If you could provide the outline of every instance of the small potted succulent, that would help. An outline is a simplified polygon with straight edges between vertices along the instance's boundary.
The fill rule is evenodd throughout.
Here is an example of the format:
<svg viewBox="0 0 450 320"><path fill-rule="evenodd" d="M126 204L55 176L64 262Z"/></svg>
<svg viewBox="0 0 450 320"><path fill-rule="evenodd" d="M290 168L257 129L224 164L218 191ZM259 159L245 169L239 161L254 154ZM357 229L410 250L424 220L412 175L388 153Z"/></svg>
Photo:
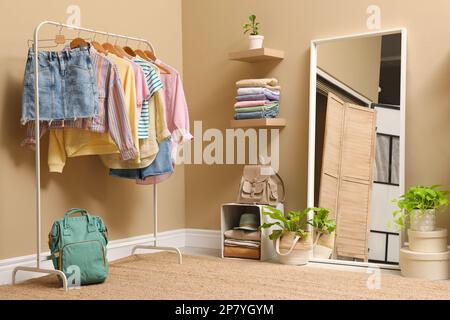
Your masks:
<svg viewBox="0 0 450 320"><path fill-rule="evenodd" d="M434 185L430 187L422 186L416 186L412 187L398 199L393 200L397 205L399 209L393 213L394 222L399 229L406 228L409 221L410 229L414 231L435 231L436 215L438 211L449 204L449 200L447 196L450 191L438 190L439 185Z"/></svg>
<svg viewBox="0 0 450 320"><path fill-rule="evenodd" d="M250 33L249 34L249 49L253 49L262 48L263 44L264 36L259 34L259 25L260 23L256 21L256 16L251 14L248 18L250 22L243 24L242 28L244 29L244 34Z"/></svg>
<svg viewBox="0 0 450 320"><path fill-rule="evenodd" d="M265 229L275 227L269 237L273 241L280 262L284 264L303 265L308 263L314 245L313 240L308 231L309 226L313 226L314 230L319 234L331 232L335 229L335 224L328 217L328 210L321 208L308 208L302 211L290 211L286 216L279 210L270 206L265 206L263 213L271 218L271 222L264 223L260 228ZM308 219L308 213L313 210L316 216L312 219Z"/></svg>

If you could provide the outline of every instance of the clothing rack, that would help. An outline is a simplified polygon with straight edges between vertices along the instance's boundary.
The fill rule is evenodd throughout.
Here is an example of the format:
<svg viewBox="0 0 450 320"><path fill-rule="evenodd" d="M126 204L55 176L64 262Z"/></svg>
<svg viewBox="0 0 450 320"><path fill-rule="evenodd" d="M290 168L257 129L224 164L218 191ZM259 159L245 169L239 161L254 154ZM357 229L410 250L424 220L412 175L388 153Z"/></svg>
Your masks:
<svg viewBox="0 0 450 320"><path fill-rule="evenodd" d="M48 256L41 260L41 183L40 160L40 125L35 125L36 146L35 159L36 193L36 267L19 266L14 269L12 276L12 283L16 284L16 276L18 271L48 274L55 274L61 278L64 290L68 291L68 282L64 273L59 270L41 268L41 261L51 260L51 256ZM34 60L35 90L35 120L37 124L39 123L39 75L38 71L39 65L38 61L39 43L39 32L44 25L51 25L58 26L62 29L63 28L73 29L81 31L85 31L90 33L106 35L106 36L131 40L146 44L154 54L156 53L153 45L148 40L139 38L122 35L60 23L52 21L43 21L37 25L34 31L33 40L33 48L36 59ZM132 248L131 254L134 254L137 249L144 249L157 250L172 251L176 253L178 258L178 263L182 264L182 256L180 250L174 247L165 247L157 245L158 234L157 223L157 218L158 214L157 207L157 185L153 184L153 220L154 222L153 245L137 245Z"/></svg>

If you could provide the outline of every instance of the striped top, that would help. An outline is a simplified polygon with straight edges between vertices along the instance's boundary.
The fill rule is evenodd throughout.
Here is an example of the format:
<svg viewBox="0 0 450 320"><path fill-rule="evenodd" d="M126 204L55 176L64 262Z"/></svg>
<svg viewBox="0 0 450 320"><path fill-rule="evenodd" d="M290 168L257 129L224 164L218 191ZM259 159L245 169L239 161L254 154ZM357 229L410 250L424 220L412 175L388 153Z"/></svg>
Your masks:
<svg viewBox="0 0 450 320"><path fill-rule="evenodd" d="M130 122L128 118L122 83L116 65L110 60L104 56L98 53L91 46L91 59L98 88L99 104L99 115L93 118L69 120L56 120L49 122L41 122L40 127L41 137L50 129L74 128L83 129L93 132L102 133L109 132L111 137L118 148L124 160L136 158L137 154L137 150L134 144L131 131ZM35 121L29 121L27 124L27 136L21 145L29 145L33 146L35 143Z"/></svg>
<svg viewBox="0 0 450 320"><path fill-rule="evenodd" d="M132 60L139 65L143 70L150 93L150 100L158 90L163 89L163 85L160 78L158 73L150 62L137 57ZM139 139L145 139L149 137L149 124L150 120L149 111L149 101L145 100L142 105L141 113L138 124L138 135Z"/></svg>

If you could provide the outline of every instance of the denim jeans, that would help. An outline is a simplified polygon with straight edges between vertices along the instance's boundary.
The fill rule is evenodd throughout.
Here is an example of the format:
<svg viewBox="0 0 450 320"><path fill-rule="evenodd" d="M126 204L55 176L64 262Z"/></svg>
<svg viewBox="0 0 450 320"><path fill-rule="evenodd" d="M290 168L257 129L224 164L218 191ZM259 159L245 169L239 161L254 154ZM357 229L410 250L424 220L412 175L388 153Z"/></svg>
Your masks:
<svg viewBox="0 0 450 320"><path fill-rule="evenodd" d="M98 98L98 91L95 74L93 68L88 48L78 48L74 49L65 49L59 52L44 51L38 52L39 74L39 108L40 120L47 120L45 121L95 117L99 113ZM35 85L34 69L35 53L31 48L28 53L28 57L25 70L22 100L22 113L21 122L24 123L31 120L35 120L35 112L34 95Z"/></svg>
<svg viewBox="0 0 450 320"><path fill-rule="evenodd" d="M235 120L246 119L253 119L270 118L274 118L278 116L278 109L274 110L269 110L261 111L249 112L235 113L234 118Z"/></svg>
<svg viewBox="0 0 450 320"><path fill-rule="evenodd" d="M157 155L155 159L148 167L137 169L110 169L110 175L113 176L131 179L145 179L146 177L159 175L171 172L173 171L173 167L171 153L172 147L171 143L171 138L169 138L159 143L159 150Z"/></svg>

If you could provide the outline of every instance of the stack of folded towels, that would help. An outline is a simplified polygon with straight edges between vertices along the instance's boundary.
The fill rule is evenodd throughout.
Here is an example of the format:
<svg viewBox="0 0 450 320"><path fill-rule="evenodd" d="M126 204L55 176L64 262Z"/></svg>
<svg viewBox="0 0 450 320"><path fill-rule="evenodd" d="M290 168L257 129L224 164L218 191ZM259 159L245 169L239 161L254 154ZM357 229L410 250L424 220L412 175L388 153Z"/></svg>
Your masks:
<svg viewBox="0 0 450 320"><path fill-rule="evenodd" d="M249 79L241 80L236 82L237 90L236 102L234 106L235 113L234 118L235 120L248 119L275 118L279 115L280 86L278 84L278 80L274 78L265 78L263 79Z"/></svg>
<svg viewBox="0 0 450 320"><path fill-rule="evenodd" d="M224 236L224 257L229 257L255 259L260 260L261 233L258 229L257 218L258 220L257 214L245 213L241 216L239 228L238 226L230 230L225 231Z"/></svg>

